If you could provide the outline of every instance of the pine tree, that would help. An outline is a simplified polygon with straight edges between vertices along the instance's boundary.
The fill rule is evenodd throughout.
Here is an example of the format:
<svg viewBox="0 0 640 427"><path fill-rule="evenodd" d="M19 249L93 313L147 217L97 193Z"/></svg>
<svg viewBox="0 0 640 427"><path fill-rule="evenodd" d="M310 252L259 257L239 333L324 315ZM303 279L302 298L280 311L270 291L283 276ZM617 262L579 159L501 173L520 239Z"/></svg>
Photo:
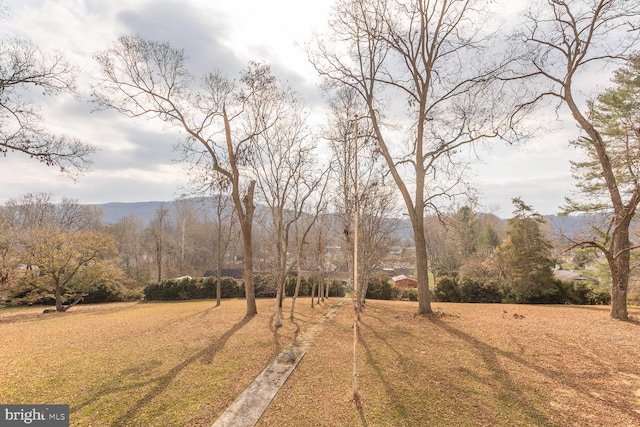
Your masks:
<svg viewBox="0 0 640 427"><path fill-rule="evenodd" d="M631 252L636 249L630 240L630 228L640 201L640 53L630 57L625 67L615 71L613 79L615 86L605 91L593 102L588 104L588 117L596 132L598 139L589 134L583 136L573 143L586 153L585 161L572 163L573 174L577 181L577 196L566 201L565 213L577 212L594 214L601 222L592 224L593 235L582 238L577 247L598 249L606 258L611 278L611 317L618 319L627 320L627 297L631 268Z"/></svg>
<svg viewBox="0 0 640 427"><path fill-rule="evenodd" d="M509 220L506 238L494 253L495 259L502 273L506 288L506 294L516 303L547 302L556 291L553 275L553 262L550 257L552 244L544 237L540 227L546 220L518 197L511 200L515 205L514 217Z"/></svg>

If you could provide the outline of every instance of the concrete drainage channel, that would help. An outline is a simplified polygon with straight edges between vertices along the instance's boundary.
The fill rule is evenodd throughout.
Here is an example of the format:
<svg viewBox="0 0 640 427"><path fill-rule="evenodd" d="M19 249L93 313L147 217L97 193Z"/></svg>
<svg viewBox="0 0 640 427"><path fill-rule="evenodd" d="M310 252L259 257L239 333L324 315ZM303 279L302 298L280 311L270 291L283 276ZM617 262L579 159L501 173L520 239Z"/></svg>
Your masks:
<svg viewBox="0 0 640 427"><path fill-rule="evenodd" d="M319 322L311 326L287 349L280 353L228 408L213 425L213 427L245 427L254 426L284 383L295 369L310 347L318 333L324 326L325 322L334 317L346 300L344 299L339 301L321 317Z"/></svg>

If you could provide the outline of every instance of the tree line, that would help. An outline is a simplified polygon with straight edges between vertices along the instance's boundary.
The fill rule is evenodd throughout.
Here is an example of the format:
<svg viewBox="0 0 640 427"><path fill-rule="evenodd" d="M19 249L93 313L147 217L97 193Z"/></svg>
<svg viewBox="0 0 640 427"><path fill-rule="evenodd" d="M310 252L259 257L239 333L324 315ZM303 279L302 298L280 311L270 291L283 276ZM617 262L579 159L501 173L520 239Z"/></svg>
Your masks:
<svg viewBox="0 0 640 427"><path fill-rule="evenodd" d="M193 192L210 195L226 191L239 227L248 316L255 314L253 230L258 199L268 206L277 274L276 325L279 321L284 273L292 260L300 260L315 220L304 225L304 219L317 218L327 209L323 195L326 191L339 198L345 246L349 247L354 230L350 212L371 198L370 212L386 210L396 191L413 228L419 314L431 313L430 260L425 220L429 214L441 215L451 201L471 195L464 154L478 145L500 140L515 143L537 134L536 116L548 105L568 111L582 133L574 143L586 157L572 166L578 181L578 191L563 208L566 213L597 213L591 232L581 236L568 236L574 249L596 249L606 260L611 281L611 318L628 319L627 302L637 245L632 238L632 225L640 198L638 173L639 59L640 4L622 0L540 0L530 3L517 23L507 26L493 20L498 15L495 3L460 0L336 0L327 33L317 35L308 46L309 59L324 82L330 108L326 129L312 133L306 122L307 113L298 93L271 74L269 65L253 62L235 79L214 70L204 76L193 76L187 67L185 50L136 35L124 35L94 55L101 76L92 85L92 97L99 108L113 110L133 120L152 119L167 130L186 133L181 152L192 165ZM0 146L3 152L22 152L65 170L77 170L87 165L91 147L76 140L50 135L39 126L41 119L31 104L20 104L20 89L35 85L52 94L75 91L75 70L60 56L48 56L24 41L14 40L1 44L0 90L3 109ZM614 62L618 67L610 88L583 102L580 97L585 75L599 65ZM333 150L329 164L319 164L316 148L321 135ZM535 282L534 276L498 271L526 287ZM355 158L369 160L366 177L353 176ZM374 260L384 240L371 237L371 249L362 253ZM162 259L162 233L156 236L156 259ZM377 264L362 258L365 272ZM361 147L362 157L355 156L352 147ZM162 276L162 263L157 263L158 277ZM365 278L357 289L367 287Z"/></svg>
<svg viewBox="0 0 640 427"><path fill-rule="evenodd" d="M152 220L145 223L133 215L126 216L111 224L103 224L101 209L66 198L57 203L50 194L38 193L11 200L0 207L0 291L10 304L55 304L57 310L65 311L75 304L145 298L161 300L207 298L216 299L246 296L244 282L224 275L233 269L242 271L242 252L234 216L211 208L220 206L218 198L181 199L160 207ZM598 270L607 263L591 249L573 249L560 239L551 240L554 231L542 217L516 197L514 215L506 224L494 215L475 212L470 206L464 206L447 215L428 217L425 223L431 269L432 297L435 301L602 304L610 302L607 275ZM336 214L327 214L315 219L322 226L311 229L302 258L289 263L282 278L278 273L279 257L274 250L272 221L260 221L253 238L257 256L254 283L255 297L271 297L279 304L284 297L311 296L319 302L331 296L344 296L351 273L348 257L349 240L342 232L343 221ZM387 223L388 235L377 237L384 245L371 247L367 235L364 239L363 264L370 266L363 276L361 307L367 298L417 301L417 290L394 287L383 266L415 266L415 254L411 251L412 239L402 239L394 232L398 219L380 218L363 222ZM599 279L564 282L552 273L559 266ZM270 209L258 209L259 217L269 217ZM640 289L631 298L639 298Z"/></svg>

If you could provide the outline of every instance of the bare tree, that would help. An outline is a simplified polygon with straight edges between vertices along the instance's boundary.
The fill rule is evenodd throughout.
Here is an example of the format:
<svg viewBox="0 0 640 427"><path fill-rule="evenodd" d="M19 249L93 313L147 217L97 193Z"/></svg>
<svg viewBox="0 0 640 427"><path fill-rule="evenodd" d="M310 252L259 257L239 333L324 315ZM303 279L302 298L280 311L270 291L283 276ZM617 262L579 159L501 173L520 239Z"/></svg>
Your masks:
<svg viewBox="0 0 640 427"><path fill-rule="evenodd" d="M603 66L612 61L626 59L633 48L637 48L639 40L640 4L632 1L616 0L548 0L539 3L527 12L527 24L519 35L519 40L524 40L531 49L523 53L522 62L525 68L522 74L529 85L534 81L538 81L543 85L538 95L529 102L534 103L550 98L567 107L584 134L583 142L594 154L607 189L611 210L609 230L610 240L605 250L612 279L612 293L611 317L617 319L627 319L627 297L630 252L629 229L638 201L638 194L625 201L621 187L622 183L617 181L615 167L608 151L606 138L593 122L593 117L584 112L580 97L583 81L580 77L598 65Z"/></svg>
<svg viewBox="0 0 640 427"><path fill-rule="evenodd" d="M0 292L4 291L10 287L16 275L16 272L21 261L18 244L20 235L19 231L9 226L8 222L5 218L3 212L0 208Z"/></svg>
<svg viewBox="0 0 640 427"><path fill-rule="evenodd" d="M212 201L215 212L217 236L216 241L216 248L215 252L216 256L216 306L220 306L221 302L222 264L227 253L235 223L233 220L233 213L229 208L231 201L228 194L220 187L218 192L212 196Z"/></svg>
<svg viewBox="0 0 640 427"><path fill-rule="evenodd" d="M150 264L148 260L150 258L145 251L144 241L143 237L144 225L143 221L138 218L135 215L131 214L121 218L116 223L107 226L107 231L115 237L120 261L120 265L126 276L133 279L134 283L144 283L150 281L151 275Z"/></svg>
<svg viewBox="0 0 640 427"><path fill-rule="evenodd" d="M182 130L187 133L187 142L192 144L193 161L207 162L213 174L209 175L214 180L219 174L229 181L231 188L231 195L240 225L244 249L244 285L246 293L247 317L257 313L253 277L252 229L253 225L255 180L247 175L246 166L251 160L255 137L272 125L272 121L263 124L266 128L256 128L257 122L251 120L251 115L267 106L261 104L263 93L276 84L268 66L253 64L240 76L239 83L227 79L219 73L213 72L204 76L198 89L194 89L193 78L186 68L184 52L165 43L150 41L138 36L123 36L112 47L95 55L101 71L101 79L94 88L95 99L101 107L113 109L128 117L134 118L145 117L160 119L166 124ZM278 118L270 115L274 121Z"/></svg>
<svg viewBox="0 0 640 427"><path fill-rule="evenodd" d="M489 63L490 35L484 29L491 16L474 2L466 0L342 0L337 3L334 18L330 23L332 39L318 41L310 52L311 60L320 74L335 86L346 86L354 89L366 106L366 113L379 149L400 192L413 227L416 250L419 301L418 310L420 314L431 313L428 277L427 253L423 220L427 206L436 210L440 196L452 197L466 193L464 174L466 165L456 155L465 145L504 135L520 117L508 115L509 105L503 102L504 88L494 79L503 67Z"/></svg>
<svg viewBox="0 0 640 427"><path fill-rule="evenodd" d="M103 212L99 207L79 204L78 200L64 198L56 204L51 193L38 192L36 193L28 193L18 198L11 199L5 203L3 209L8 225L25 233L37 229L44 229L64 231L96 231L100 226Z"/></svg>
<svg viewBox="0 0 640 427"><path fill-rule="evenodd" d="M314 165L316 160L315 151L316 144L309 133L302 104L297 94L284 85L273 86L273 91L265 94L264 103L272 104L266 111L281 117L274 126L267 126L269 121L274 120L264 114L265 109L260 109L253 119L259 122L256 127L266 128L265 132L256 136L255 144L256 148L253 165L259 194L262 201L269 210L267 229L271 231L274 253L274 264L273 269L276 291L274 326L280 328L284 284L290 268L289 246L291 241L291 228L303 215L306 204L321 180L315 176Z"/></svg>
<svg viewBox="0 0 640 427"><path fill-rule="evenodd" d="M333 233L332 226L333 215L329 214L321 215L317 219L318 223L316 227L311 227L305 238L307 244L304 251L305 257L302 263L308 265L307 269L310 273L309 279L311 286L311 293L310 306L314 309L314 299L317 291L319 292L320 285L326 277L327 269L327 263L326 258L329 239L329 234Z"/></svg>
<svg viewBox="0 0 640 427"><path fill-rule="evenodd" d="M37 159L49 166L54 166L73 177L85 170L91 163L89 157L96 149L74 138L55 135L47 131L43 125L44 119L40 112L40 106L32 100L25 98L26 94L25 89L36 89L47 95L58 95L63 93L74 94L76 90L75 85L76 70L67 62L62 54L58 52L45 53L29 42L15 38L0 42L0 155L6 156L8 152L18 152Z"/></svg>
<svg viewBox="0 0 640 427"><path fill-rule="evenodd" d="M308 242L310 233L319 221L322 222L322 216L325 214L328 203L325 196L329 181L328 169L320 174L319 180L315 181L313 187L314 193L313 207L311 211L306 211L294 224L295 250L295 261L297 273L296 284L292 298L290 310L290 319L294 318L296 300L298 296L301 284L305 248ZM323 268L323 262L317 262L315 268ZM313 292L311 298L313 307ZM323 249L322 254L325 254Z"/></svg>
<svg viewBox="0 0 640 427"><path fill-rule="evenodd" d="M337 187L334 203L342 224L345 247L349 261L350 277L353 277L354 254L354 217L355 199L354 188L358 188L358 199L359 219L358 224L359 238L358 263L359 267L358 294L358 312L363 308L367 290L368 279L379 266L393 244L391 236L397 226L399 214L396 207L398 201L392 187L386 183L386 172L370 127L364 117L358 115L358 111L362 111L362 102L354 90L341 87L330 101L331 113L328 127L325 132L331 150L334 182ZM357 178L354 173L356 161L359 172ZM359 138L356 149L355 138Z"/></svg>
<svg viewBox="0 0 640 427"><path fill-rule="evenodd" d="M157 275L157 281L160 282L163 280L163 267L166 257L167 235L168 235L167 228L169 228L168 220L169 212L161 203L161 206L157 209L155 218L152 220L148 230L152 243Z"/></svg>

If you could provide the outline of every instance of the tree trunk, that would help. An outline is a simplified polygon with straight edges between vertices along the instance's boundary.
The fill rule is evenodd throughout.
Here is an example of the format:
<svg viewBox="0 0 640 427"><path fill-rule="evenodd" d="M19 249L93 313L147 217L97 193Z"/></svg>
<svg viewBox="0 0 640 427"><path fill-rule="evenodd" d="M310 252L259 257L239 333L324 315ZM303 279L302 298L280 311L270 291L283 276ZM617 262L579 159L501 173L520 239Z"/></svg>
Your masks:
<svg viewBox="0 0 640 427"><path fill-rule="evenodd" d="M433 313L430 302L430 295L428 277L428 261L426 245L426 240L424 234L424 227L421 223L421 221L415 221L414 226L414 235L416 250L416 261L418 288L418 314L424 315Z"/></svg>
<svg viewBox="0 0 640 427"><path fill-rule="evenodd" d="M56 282L54 297L55 295L55 301L56 311L61 312L65 311L62 302L62 298L61 285L57 283Z"/></svg>
<svg viewBox="0 0 640 427"><path fill-rule="evenodd" d="M245 289L246 307L246 316L248 317L257 314L257 307L255 297L255 290L253 270L252 250L251 241L251 224L248 225L246 221L241 223L241 227L243 242L243 253L244 257L243 264L244 269L243 276L243 280Z"/></svg>
<svg viewBox="0 0 640 427"><path fill-rule="evenodd" d="M252 243L252 235L253 215L255 208L253 203L253 199L255 188L255 181L251 181L248 189L243 201L244 205L244 211L240 219L241 232L243 241L243 253L244 257L243 264L244 269L243 276L243 280L245 289L246 307L246 318L257 314L257 307L255 297L255 288L253 270ZM236 209L242 209L242 205L238 206L238 202L236 202ZM236 188L233 190L237 193L237 183L233 183Z"/></svg>
<svg viewBox="0 0 640 427"><path fill-rule="evenodd" d="M220 204L217 208L218 222L218 228L219 226L218 235L218 244L216 260L216 271L217 278L216 289L216 306L221 306L221 275L222 253L222 220L220 210Z"/></svg>
<svg viewBox="0 0 640 427"><path fill-rule="evenodd" d="M295 305L297 297L298 297L299 291L301 284L301 266L299 261L300 259L300 251L298 252L297 273L296 284L293 296L292 296L290 312L290 319L294 320Z"/></svg>
<svg viewBox="0 0 640 427"><path fill-rule="evenodd" d="M610 268L612 282L611 287L611 306L610 317L619 320L628 320L627 297L628 286L630 271L630 253L629 249L630 245L629 236L629 220L625 220L623 216L623 221L615 226L612 238L612 245L609 264ZM629 214L628 218L632 217Z"/></svg>
<svg viewBox="0 0 640 427"><path fill-rule="evenodd" d="M216 306L220 306L221 304L221 281L222 279L221 274L221 270L220 266L218 266L217 273L216 294Z"/></svg>
<svg viewBox="0 0 640 427"><path fill-rule="evenodd" d="M85 295L77 297L71 304L62 307L62 311L65 312L79 303L83 300L84 296ZM60 311L59 309L58 311Z"/></svg>
<svg viewBox="0 0 640 427"><path fill-rule="evenodd" d="M277 289L275 301L274 316L274 328L278 328L282 326L281 317L282 308L281 301L282 297L283 285L281 282L277 282Z"/></svg>
<svg viewBox="0 0 640 427"><path fill-rule="evenodd" d="M623 279L618 279L612 281L611 296L611 306L610 317L614 319L621 320L628 320L627 301L627 290L623 283Z"/></svg>
<svg viewBox="0 0 640 427"><path fill-rule="evenodd" d="M627 301L627 294L630 268L629 237L630 222L634 212L628 213L623 201L614 170L604 142L601 135L593 125L582 113L573 99L570 84L564 85L565 93L565 100L574 118L589 137L591 144L595 150L602 169L602 175L605 181L614 212L613 224L611 238L611 245L606 254L611 274L611 309L610 316L615 319L622 320L628 320Z"/></svg>

